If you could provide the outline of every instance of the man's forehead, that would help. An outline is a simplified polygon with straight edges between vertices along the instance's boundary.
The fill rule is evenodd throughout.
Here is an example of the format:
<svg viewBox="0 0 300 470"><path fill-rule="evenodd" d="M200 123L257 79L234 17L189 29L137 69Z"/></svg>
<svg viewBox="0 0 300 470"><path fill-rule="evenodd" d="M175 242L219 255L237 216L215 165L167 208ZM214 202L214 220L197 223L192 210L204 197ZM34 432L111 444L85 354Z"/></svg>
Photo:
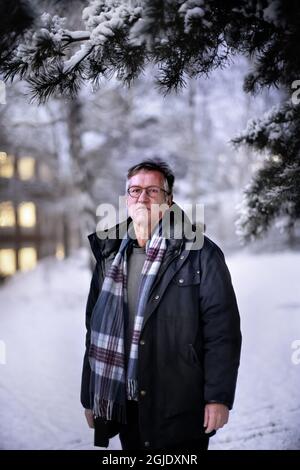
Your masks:
<svg viewBox="0 0 300 470"><path fill-rule="evenodd" d="M130 183L133 184L143 182L151 183L155 184L156 183L161 183L164 179L164 175L160 172L155 170L151 171L146 171L142 170L131 177L130 178Z"/></svg>

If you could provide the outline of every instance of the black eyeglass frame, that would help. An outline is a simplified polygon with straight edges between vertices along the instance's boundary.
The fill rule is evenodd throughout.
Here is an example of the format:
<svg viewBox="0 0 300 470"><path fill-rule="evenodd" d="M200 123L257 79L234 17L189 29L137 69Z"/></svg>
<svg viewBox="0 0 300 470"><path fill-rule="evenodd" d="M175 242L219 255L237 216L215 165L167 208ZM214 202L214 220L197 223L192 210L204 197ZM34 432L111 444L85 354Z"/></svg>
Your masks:
<svg viewBox="0 0 300 470"><path fill-rule="evenodd" d="M155 188L160 190L161 191L162 191L168 195L170 195L170 192L167 191L162 188L161 188L157 186L153 185L145 188L143 188L139 186L132 186L127 189L127 192L131 198L132 197L134 199L138 199L141 195L143 190L147 190L146 191L147 196L151 198L152 196L149 195L147 191L150 188ZM142 190L140 194L138 196L134 196L130 194L130 190L133 188L138 188Z"/></svg>

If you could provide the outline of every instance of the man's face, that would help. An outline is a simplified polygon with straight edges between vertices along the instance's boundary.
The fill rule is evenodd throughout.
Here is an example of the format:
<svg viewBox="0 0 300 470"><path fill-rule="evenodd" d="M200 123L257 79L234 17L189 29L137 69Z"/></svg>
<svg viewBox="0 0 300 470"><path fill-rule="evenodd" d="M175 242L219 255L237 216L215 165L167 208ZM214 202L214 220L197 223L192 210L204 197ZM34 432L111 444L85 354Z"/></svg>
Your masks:
<svg viewBox="0 0 300 470"><path fill-rule="evenodd" d="M164 204L170 205L171 203L170 197L164 191L164 175L158 171L144 171L142 170L130 178L128 187L130 188L135 187L146 188L154 186L161 189L155 197L150 197L145 190L136 198L132 197L128 194L126 201L128 209L128 213L134 222L147 226L150 221L152 229L162 216L166 209L162 211L157 212L157 205Z"/></svg>

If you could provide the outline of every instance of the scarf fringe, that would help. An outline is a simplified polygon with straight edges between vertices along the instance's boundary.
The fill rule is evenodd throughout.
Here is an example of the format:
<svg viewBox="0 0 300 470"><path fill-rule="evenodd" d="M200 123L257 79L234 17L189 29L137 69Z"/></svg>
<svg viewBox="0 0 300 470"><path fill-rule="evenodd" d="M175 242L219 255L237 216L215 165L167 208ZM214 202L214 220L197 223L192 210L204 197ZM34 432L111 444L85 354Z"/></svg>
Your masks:
<svg viewBox="0 0 300 470"><path fill-rule="evenodd" d="M135 379L127 379L127 399L132 400L137 400L138 388L137 380Z"/></svg>
<svg viewBox="0 0 300 470"><path fill-rule="evenodd" d="M100 417L106 420L111 421L117 421L126 424L126 410L125 403L121 404L117 403L112 400L101 399L99 395L95 395L94 400L93 413L95 418Z"/></svg>

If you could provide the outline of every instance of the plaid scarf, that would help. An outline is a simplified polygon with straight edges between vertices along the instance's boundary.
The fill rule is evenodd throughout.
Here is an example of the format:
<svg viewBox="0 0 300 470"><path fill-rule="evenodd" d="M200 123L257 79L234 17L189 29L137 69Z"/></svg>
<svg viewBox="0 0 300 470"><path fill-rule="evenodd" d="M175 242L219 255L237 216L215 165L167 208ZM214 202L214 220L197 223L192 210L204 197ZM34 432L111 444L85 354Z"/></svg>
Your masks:
<svg viewBox="0 0 300 470"><path fill-rule="evenodd" d="M126 369L124 343L124 330L127 324L128 318L127 291L127 248L134 242L129 237L123 238L118 252L104 280L102 288L92 314L91 323L91 341L89 353L89 358L91 369L91 376L90 389L94 416L126 423L126 414L125 409L126 399L137 400L138 388L137 380L138 348L140 334L143 322L145 308L150 291L160 266L166 249L166 239L160 235L161 224L158 225L151 238L146 245L146 258L142 269L137 306L130 352Z"/></svg>

